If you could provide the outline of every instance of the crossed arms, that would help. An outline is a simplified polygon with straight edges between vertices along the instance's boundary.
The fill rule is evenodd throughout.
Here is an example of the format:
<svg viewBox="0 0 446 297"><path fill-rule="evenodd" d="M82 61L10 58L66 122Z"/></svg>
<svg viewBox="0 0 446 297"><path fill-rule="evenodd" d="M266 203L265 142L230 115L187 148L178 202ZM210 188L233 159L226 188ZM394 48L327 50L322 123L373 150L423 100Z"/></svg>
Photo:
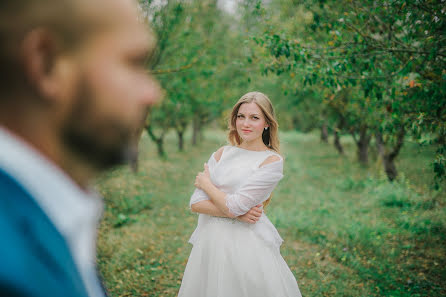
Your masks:
<svg viewBox="0 0 446 297"><path fill-rule="evenodd" d="M234 194L228 194L218 189L212 182L210 178L209 165L205 164L203 172L198 173L195 182L197 189L195 193L199 195L201 190L202 199L197 199L198 201L191 201L191 210L194 212L223 217L235 218L241 221L253 224L257 222L262 214L262 202L267 199L278 182L282 178L283 162L280 157L274 155L267 158L253 174L247 178L243 185ZM212 158L208 162L211 166L218 162L221 156L222 148L210 157Z"/></svg>

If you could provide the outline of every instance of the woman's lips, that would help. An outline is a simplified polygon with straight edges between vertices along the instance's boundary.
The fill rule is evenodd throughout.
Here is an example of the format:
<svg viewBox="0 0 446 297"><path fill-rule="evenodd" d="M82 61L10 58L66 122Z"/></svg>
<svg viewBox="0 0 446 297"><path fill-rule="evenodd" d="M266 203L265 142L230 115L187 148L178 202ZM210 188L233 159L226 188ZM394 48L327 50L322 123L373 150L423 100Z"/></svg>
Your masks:
<svg viewBox="0 0 446 297"><path fill-rule="evenodd" d="M242 129L242 132L247 133L249 133L253 131L249 130Z"/></svg>

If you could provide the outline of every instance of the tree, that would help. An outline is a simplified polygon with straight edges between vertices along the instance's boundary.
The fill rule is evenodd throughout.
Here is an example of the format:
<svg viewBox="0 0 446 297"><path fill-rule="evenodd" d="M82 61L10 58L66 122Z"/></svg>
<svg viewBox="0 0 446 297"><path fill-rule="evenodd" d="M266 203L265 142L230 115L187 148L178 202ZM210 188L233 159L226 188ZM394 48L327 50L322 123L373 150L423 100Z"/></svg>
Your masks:
<svg viewBox="0 0 446 297"><path fill-rule="evenodd" d="M311 20L304 27L307 34L296 36L294 28L279 35L272 26L255 40L270 54L270 62L263 69L267 72L273 72L279 75L284 72L293 73L306 84L331 89L333 93L346 88L358 88L367 104L363 106L367 112L365 117L349 118L347 130L364 135L362 141L357 138L357 145L364 146L369 142L370 133L374 131L381 149L383 159L389 179L394 180L396 171L394 162L404 142L404 137L408 131L415 136L430 134L438 135L437 139L440 143L434 167L439 178L444 175L444 145L441 140L444 136L446 118L445 85L445 72L446 40L444 36L446 20L445 11L440 1L386 1L379 4L375 1L321 1L294 2L288 1L287 5L294 5L296 13L307 14ZM346 106L353 106L352 102L350 98ZM289 10L284 14L290 14Z"/></svg>

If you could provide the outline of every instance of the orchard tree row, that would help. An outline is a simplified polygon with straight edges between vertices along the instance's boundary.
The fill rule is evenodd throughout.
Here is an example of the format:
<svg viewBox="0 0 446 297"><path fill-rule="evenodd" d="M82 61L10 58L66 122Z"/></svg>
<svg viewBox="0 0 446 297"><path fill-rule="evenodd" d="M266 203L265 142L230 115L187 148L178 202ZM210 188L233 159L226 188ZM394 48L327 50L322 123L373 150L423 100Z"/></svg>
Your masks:
<svg viewBox="0 0 446 297"><path fill-rule="evenodd" d="M216 0L190 1L173 0L167 1L155 1L141 0L140 5L144 16L150 21L150 26L157 37L157 47L152 57L148 59L147 68L161 83L165 92L164 98L159 105L152 108L139 134L146 132L157 146L159 156L165 157L164 139L168 130L174 130L178 136L178 149L183 150L185 146L184 137L185 130L189 128L193 131L192 146L201 142L203 127L216 121L222 128L226 127L225 116L237 99L250 90L260 89L274 97L281 95L281 88L277 88L276 83L279 79L263 76L257 65L248 64L248 59L252 54L251 47L256 46L249 38L252 15L252 11L242 3L238 12L231 13L224 10Z"/></svg>
<svg viewBox="0 0 446 297"><path fill-rule="evenodd" d="M273 100L282 130L293 129L305 132L320 128L322 141L327 141L329 133L333 134L335 148L343 155L342 135L351 135L357 146L358 162L368 164L370 146L375 145L389 180L394 180L398 174L395 161L408 138L418 141L420 145L435 146L436 152L430 165L435 172L437 184L446 176L446 64L446 13L444 1L400 0L387 1L319 0L251 0L235 1L238 5L235 11L225 11L217 0L189 1L183 0L154 1L140 0L141 7L158 39L157 50L148 61L148 68L160 81L166 91L164 101L152 109L143 128L156 144L160 156L165 156L164 138L168 130L174 129L178 136L178 149L184 150L184 132L188 126L193 131L192 144L199 144L202 128L215 120L225 126L224 118L236 100L247 91L256 90L266 93Z"/></svg>

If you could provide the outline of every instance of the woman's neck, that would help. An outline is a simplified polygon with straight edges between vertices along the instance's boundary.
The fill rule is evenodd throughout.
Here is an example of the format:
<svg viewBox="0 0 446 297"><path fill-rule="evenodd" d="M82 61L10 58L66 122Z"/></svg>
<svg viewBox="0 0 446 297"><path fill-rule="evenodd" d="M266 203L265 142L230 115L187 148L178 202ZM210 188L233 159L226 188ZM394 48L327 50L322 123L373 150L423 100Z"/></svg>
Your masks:
<svg viewBox="0 0 446 297"><path fill-rule="evenodd" d="M254 140L249 142L245 141L242 142L239 146L239 147L247 150L258 151L263 151L269 149L263 142L261 139L257 139L259 140Z"/></svg>

